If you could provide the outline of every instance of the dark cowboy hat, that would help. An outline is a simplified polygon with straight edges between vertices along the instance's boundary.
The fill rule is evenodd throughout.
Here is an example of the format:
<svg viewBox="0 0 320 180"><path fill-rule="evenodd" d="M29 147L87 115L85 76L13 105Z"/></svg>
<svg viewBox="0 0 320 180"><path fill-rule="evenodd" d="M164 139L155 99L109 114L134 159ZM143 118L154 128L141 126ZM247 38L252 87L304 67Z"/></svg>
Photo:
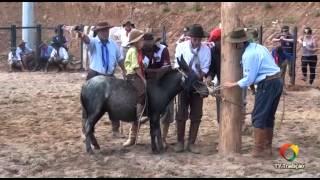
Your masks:
<svg viewBox="0 0 320 180"><path fill-rule="evenodd" d="M189 31L189 27L185 26L187 27L184 27L183 32L188 32Z"/></svg>
<svg viewBox="0 0 320 180"><path fill-rule="evenodd" d="M104 29L109 29L113 27L112 25L111 25L107 22L99 22L93 29L93 31L97 32Z"/></svg>
<svg viewBox="0 0 320 180"><path fill-rule="evenodd" d="M157 42L161 40L163 38L159 37L156 37L156 39L153 33L145 33L144 38L145 41L150 41Z"/></svg>
<svg viewBox="0 0 320 180"><path fill-rule="evenodd" d="M135 25L129 21L127 21L127 22L123 24L123 27L127 26L125 25L129 25L134 28L135 28Z"/></svg>
<svg viewBox="0 0 320 180"><path fill-rule="evenodd" d="M189 27L189 32L188 30L186 35L191 37L195 37L202 38L207 37L210 35L206 32L205 32L200 24L193 24L193 25Z"/></svg>
<svg viewBox="0 0 320 180"><path fill-rule="evenodd" d="M23 39L19 44L18 46L21 46L26 44L26 43Z"/></svg>
<svg viewBox="0 0 320 180"><path fill-rule="evenodd" d="M62 44L57 38L53 37L51 42L51 46L55 47L59 47L63 45Z"/></svg>
<svg viewBox="0 0 320 180"><path fill-rule="evenodd" d="M248 41L250 40L250 36L245 32L244 28L236 28L227 35L227 41L231 43L239 43L243 42Z"/></svg>
<svg viewBox="0 0 320 180"><path fill-rule="evenodd" d="M307 34L312 34L312 29L309 27L305 27L304 29L304 33Z"/></svg>

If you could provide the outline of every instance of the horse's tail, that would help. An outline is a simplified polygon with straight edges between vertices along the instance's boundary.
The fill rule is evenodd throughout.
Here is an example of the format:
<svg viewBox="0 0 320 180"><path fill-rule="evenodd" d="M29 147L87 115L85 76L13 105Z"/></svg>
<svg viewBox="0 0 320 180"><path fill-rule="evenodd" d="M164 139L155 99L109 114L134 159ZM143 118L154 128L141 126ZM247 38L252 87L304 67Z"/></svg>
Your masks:
<svg viewBox="0 0 320 180"><path fill-rule="evenodd" d="M82 108L83 113L82 111L82 117L83 121L87 121L86 120L88 116L86 104L84 99L83 90L84 89L83 86L80 94L80 100Z"/></svg>

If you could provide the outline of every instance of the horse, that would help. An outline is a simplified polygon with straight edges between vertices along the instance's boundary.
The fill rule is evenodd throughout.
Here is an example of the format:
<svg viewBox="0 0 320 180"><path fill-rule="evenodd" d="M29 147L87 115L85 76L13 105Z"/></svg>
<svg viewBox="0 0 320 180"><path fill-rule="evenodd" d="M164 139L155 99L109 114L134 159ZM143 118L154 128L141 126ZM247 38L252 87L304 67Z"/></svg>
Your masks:
<svg viewBox="0 0 320 180"><path fill-rule="evenodd" d="M85 135L85 142L86 152L90 154L94 154L91 145L93 145L94 149L101 149L94 135L94 129L95 125L106 112L108 113L111 121L122 121L129 122L138 121L136 117L137 92L132 84L128 80L118 79L113 77L97 76L85 82L81 90L80 98L83 111L82 112L82 131ZM170 70L160 78L156 80L147 81L147 86L146 90L148 106L147 107L147 114L150 120L150 131L152 152L156 154L160 153L164 151L164 147L162 142L160 124L160 114L164 112L167 106L180 91L185 90L189 90L193 87L206 90L205 91L201 90L203 96L208 96L209 92L207 88L204 84L199 83L198 79L195 73L191 71L182 56L180 59L176 58L180 68Z"/></svg>

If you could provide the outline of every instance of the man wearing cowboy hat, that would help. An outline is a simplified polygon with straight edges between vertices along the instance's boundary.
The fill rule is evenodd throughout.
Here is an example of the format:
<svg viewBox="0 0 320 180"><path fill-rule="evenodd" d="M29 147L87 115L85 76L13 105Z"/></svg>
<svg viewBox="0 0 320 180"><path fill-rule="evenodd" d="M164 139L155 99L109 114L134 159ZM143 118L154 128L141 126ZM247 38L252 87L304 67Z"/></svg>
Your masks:
<svg viewBox="0 0 320 180"><path fill-rule="evenodd" d="M61 42L56 39L54 39L51 45L53 48L51 52L50 57L47 62L45 66L45 72L47 72L48 65L51 64L55 64L57 65L59 69L58 71L65 70L67 65L69 61L69 55L67 51L61 43Z"/></svg>
<svg viewBox="0 0 320 180"><path fill-rule="evenodd" d="M123 24L123 26L124 30L122 32L121 30L120 37L121 45L121 49L120 49L123 56L125 58L129 47L128 46L129 38L129 34L135 27L135 26L132 22L128 21L127 22Z"/></svg>
<svg viewBox="0 0 320 180"><path fill-rule="evenodd" d="M178 142L175 148L175 152L180 152L184 151L184 140L186 121L190 116L191 123L190 124L189 138L187 146L187 150L193 153L201 153L195 144L202 116L203 97L202 97L192 89L191 92L185 91L181 92L178 97L178 110L176 115L177 129L177 136ZM193 24L186 35L191 39L178 44L176 48L175 57L178 58L183 57L191 70L195 73L199 80L202 81L206 73L208 73L211 60L211 55L210 48L205 44L201 42L203 38L208 37L208 33L203 30L202 26L198 24ZM179 67L177 61L175 61L175 67ZM190 106L190 114L187 112Z"/></svg>
<svg viewBox="0 0 320 180"><path fill-rule="evenodd" d="M14 46L10 52L9 52L8 56L9 72L12 72L13 68L17 68L21 69L22 73L24 70L23 64L21 60L20 54L16 52L16 48Z"/></svg>
<svg viewBox="0 0 320 180"><path fill-rule="evenodd" d="M94 31L98 35L94 37L90 37L85 34L81 32L78 32L87 46L90 53L90 68L87 76L87 80L88 80L98 75L114 76L115 69L118 64L122 70L122 74L125 79L126 71L124 65L123 58L117 45L112 39L108 39L109 35L109 30L112 26L107 22L100 22L95 26ZM120 121L112 121L113 137L121 137L119 131L120 125Z"/></svg>
<svg viewBox="0 0 320 180"><path fill-rule="evenodd" d="M168 48L164 45L159 43L161 39L159 37L155 39L154 35L151 33L145 33L144 38L143 54L145 57L146 62L147 60L148 68L145 70L146 74L146 78L147 80L152 79L158 79L166 72L171 69L171 65L169 52ZM168 133L170 122L171 124L174 120L174 115L173 113L174 109L174 105L172 100L168 106L167 106L166 110L161 116L160 121L161 119L162 131L162 136L164 144L164 147L167 148L166 138Z"/></svg>
<svg viewBox="0 0 320 180"><path fill-rule="evenodd" d="M34 51L26 45L26 42L22 40L18 46L17 50L16 51L20 56L25 69L31 70L34 62L33 63L34 59Z"/></svg>
<svg viewBox="0 0 320 180"><path fill-rule="evenodd" d="M178 45L180 43L190 39L189 35L188 37L187 34L188 30L189 32L189 27L186 26L185 28L184 26L183 33L180 37L176 43Z"/></svg>
<svg viewBox="0 0 320 180"><path fill-rule="evenodd" d="M253 157L260 157L272 155L272 143L275 115L283 89L283 80L281 77L280 68L276 65L272 56L267 48L259 44L249 42L250 38L244 30L243 28L238 28L231 32L228 37L227 41L236 44L239 49L239 47L244 50L242 56L243 78L236 82L225 82L223 86L226 88L232 88L236 87L245 88L252 84L257 84L257 90L255 100L254 109L252 113L252 123L254 127L254 139L255 145L252 152Z"/></svg>

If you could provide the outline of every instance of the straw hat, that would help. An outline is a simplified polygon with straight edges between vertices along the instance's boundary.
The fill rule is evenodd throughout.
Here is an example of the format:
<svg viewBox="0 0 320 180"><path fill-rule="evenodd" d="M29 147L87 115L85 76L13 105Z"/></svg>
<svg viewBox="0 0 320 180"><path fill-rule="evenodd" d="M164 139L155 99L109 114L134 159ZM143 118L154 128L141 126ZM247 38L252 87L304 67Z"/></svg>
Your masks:
<svg viewBox="0 0 320 180"><path fill-rule="evenodd" d="M129 45L133 43L137 42L144 37L144 32L140 30L135 29L133 30L129 33L129 41L128 43Z"/></svg>

